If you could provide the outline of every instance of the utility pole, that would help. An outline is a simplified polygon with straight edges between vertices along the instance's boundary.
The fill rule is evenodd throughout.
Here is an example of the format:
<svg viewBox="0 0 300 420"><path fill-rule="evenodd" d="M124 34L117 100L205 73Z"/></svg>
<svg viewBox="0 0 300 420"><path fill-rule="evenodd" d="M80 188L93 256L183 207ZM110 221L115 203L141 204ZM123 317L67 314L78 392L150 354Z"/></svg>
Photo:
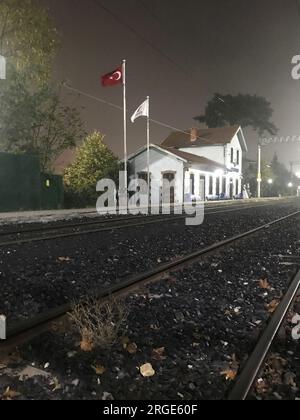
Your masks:
<svg viewBox="0 0 300 420"><path fill-rule="evenodd" d="M257 182L258 186L257 193L258 198L261 198L261 185L262 181L261 166L262 161L261 163L262 154L261 156L262 148L260 144L258 146L258 167Z"/></svg>
<svg viewBox="0 0 300 420"><path fill-rule="evenodd" d="M6 60L4 56L0 55L0 80L5 80L6 78Z"/></svg>

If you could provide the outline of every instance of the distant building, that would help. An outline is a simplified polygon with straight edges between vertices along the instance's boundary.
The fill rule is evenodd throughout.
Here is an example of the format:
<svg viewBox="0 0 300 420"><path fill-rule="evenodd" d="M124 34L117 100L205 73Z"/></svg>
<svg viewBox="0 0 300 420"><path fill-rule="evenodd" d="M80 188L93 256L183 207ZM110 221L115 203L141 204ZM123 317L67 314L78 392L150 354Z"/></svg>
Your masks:
<svg viewBox="0 0 300 420"><path fill-rule="evenodd" d="M174 187L169 194L172 203L179 204L188 199L197 198L203 200L225 198L233 198L242 193L242 169L243 153L248 151L247 146L241 127L237 126L208 129L198 129L194 128L185 132L174 132L160 145L151 144L150 153L150 168L151 180L159 181L161 202L164 195L164 180L174 181ZM129 157L130 176L147 180L147 148L143 147Z"/></svg>

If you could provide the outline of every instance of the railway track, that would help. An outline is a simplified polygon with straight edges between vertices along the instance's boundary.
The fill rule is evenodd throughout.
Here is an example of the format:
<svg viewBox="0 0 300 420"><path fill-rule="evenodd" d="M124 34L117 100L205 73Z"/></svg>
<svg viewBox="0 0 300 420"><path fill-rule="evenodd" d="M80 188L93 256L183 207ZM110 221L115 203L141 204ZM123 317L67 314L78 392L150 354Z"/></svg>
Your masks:
<svg viewBox="0 0 300 420"><path fill-rule="evenodd" d="M35 242L39 242L59 239L110 231L126 229L134 227L139 227L156 223L163 223L174 222L184 220L188 215L162 215L136 216L109 218L105 220L97 220L81 221L74 223L70 223L53 226L34 227L32 228L0 232L0 247L20 245ZM265 207L275 206L274 202L269 202L264 204L236 205L229 209L227 204L222 208L217 207L209 208L205 211L205 216L215 215ZM279 201L278 203L283 204Z"/></svg>
<svg viewBox="0 0 300 420"><path fill-rule="evenodd" d="M151 283L163 279L168 273L180 270L197 262L203 258L216 253L246 238L250 237L266 230L279 228L282 222L299 217L300 211L298 211L256 228L192 253L191 254L160 266L152 270L133 277L112 287L104 289L98 293L98 298L104 300L111 296L121 296L126 295L135 290ZM231 394L229 399L244 399L248 394L266 355L273 339L281 324L283 319L291 304L300 285L300 276L299 272L273 317L265 333L258 344L258 348L251 357L246 367ZM0 341L0 354L26 342L46 331L56 322L66 316L66 314L72 310L72 304L65 304L38 315L31 319L10 325L8 319L6 340Z"/></svg>
<svg viewBox="0 0 300 420"><path fill-rule="evenodd" d="M288 290L284 296L257 343L255 348L238 378L234 387L229 395L228 400L246 400L264 366L264 363L267 357L271 347L285 319L287 314L293 303L300 289L300 269L299 269L288 289Z"/></svg>

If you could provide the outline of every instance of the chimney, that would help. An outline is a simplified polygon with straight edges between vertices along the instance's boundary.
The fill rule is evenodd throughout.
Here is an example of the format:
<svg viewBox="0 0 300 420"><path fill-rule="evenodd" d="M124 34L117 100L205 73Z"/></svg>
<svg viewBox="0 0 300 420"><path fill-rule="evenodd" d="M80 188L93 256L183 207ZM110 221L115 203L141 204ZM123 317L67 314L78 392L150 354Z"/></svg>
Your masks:
<svg viewBox="0 0 300 420"><path fill-rule="evenodd" d="M198 138L198 129L196 128L192 128L191 131L191 142L196 142Z"/></svg>

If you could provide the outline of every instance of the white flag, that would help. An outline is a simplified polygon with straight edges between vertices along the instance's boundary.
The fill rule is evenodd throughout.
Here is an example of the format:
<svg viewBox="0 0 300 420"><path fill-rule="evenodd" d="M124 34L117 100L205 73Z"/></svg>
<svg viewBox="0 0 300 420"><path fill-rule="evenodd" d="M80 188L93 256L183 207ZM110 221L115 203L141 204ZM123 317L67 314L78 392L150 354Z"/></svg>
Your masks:
<svg viewBox="0 0 300 420"><path fill-rule="evenodd" d="M1 80L5 80L6 78L6 61L5 56L4 58L1 54L0 57L0 78Z"/></svg>
<svg viewBox="0 0 300 420"><path fill-rule="evenodd" d="M149 117L149 99L148 99L143 103L142 103L138 109L135 112L131 118L132 123L134 123L136 119L143 116L148 117Z"/></svg>

